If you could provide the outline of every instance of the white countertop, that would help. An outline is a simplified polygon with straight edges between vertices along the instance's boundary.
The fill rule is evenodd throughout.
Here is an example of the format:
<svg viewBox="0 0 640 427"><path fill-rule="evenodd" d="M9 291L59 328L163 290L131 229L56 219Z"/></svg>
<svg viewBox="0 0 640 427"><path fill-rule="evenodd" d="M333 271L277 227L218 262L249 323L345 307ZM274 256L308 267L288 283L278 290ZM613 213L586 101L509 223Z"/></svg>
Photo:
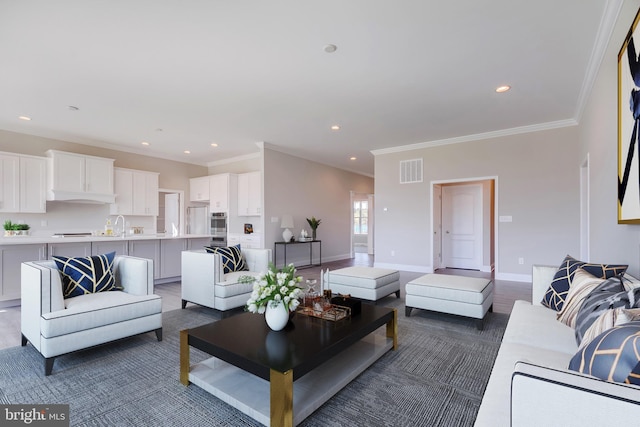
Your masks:
<svg viewBox="0 0 640 427"><path fill-rule="evenodd" d="M161 234L131 234L124 237L89 236L69 237L37 236L18 236L6 237L0 236L0 245L33 244L64 243L89 242L97 241L112 240L154 240L177 239L202 238L210 238L210 235L196 234L185 234L176 236Z"/></svg>

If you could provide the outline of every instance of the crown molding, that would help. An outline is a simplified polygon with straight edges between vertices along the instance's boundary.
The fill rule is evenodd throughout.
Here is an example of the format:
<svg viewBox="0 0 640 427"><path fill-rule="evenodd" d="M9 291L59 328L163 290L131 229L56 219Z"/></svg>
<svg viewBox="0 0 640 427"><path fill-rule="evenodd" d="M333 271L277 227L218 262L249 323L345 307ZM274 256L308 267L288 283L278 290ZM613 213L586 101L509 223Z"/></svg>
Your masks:
<svg viewBox="0 0 640 427"><path fill-rule="evenodd" d="M521 134L541 131L566 127L575 126L579 123L574 119L567 119L558 121L501 130L452 138L431 141L376 150L370 151L374 156L394 153L454 144L483 140L494 138Z"/></svg>
<svg viewBox="0 0 640 427"><path fill-rule="evenodd" d="M585 108L591 93L611 39L624 2L623 0L610 0L606 2L604 13L603 13L596 38L587 67L587 71L581 89L576 106L575 118L577 122L580 122Z"/></svg>

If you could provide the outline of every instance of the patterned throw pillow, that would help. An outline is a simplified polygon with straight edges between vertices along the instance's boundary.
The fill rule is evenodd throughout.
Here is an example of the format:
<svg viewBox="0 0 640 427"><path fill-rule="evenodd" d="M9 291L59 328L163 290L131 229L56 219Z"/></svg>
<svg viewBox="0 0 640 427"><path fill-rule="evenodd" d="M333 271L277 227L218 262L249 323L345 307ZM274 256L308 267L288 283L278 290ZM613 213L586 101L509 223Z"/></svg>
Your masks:
<svg viewBox="0 0 640 427"><path fill-rule="evenodd" d="M606 315L606 311L617 308L631 308L635 306L637 300L636 295L640 296L640 289L627 291L623 284L620 276L616 276L604 281L590 292L585 299L579 310L576 321L575 329L575 333L577 344L580 345L586 332L599 317ZM612 318L612 321L616 320Z"/></svg>
<svg viewBox="0 0 640 427"><path fill-rule="evenodd" d="M634 321L607 330L598 336L576 353L570 362L569 369L593 376L607 381L640 385L640 321Z"/></svg>
<svg viewBox="0 0 640 427"><path fill-rule="evenodd" d="M206 251L210 253L219 254L222 258L223 270L224 274L239 271L249 271L244 259L242 256L240 244L228 247L205 247Z"/></svg>
<svg viewBox="0 0 640 427"><path fill-rule="evenodd" d="M562 308L576 270L580 267L595 276L604 279L623 274L627 270L628 265L616 265L596 264L579 261L568 255L567 255L556 273L552 282L549 288L542 299L541 304L559 312Z"/></svg>
<svg viewBox="0 0 640 427"><path fill-rule="evenodd" d="M557 313L557 320L572 328L576 328L576 319L585 299L590 295L592 291L600 285L606 279L601 279L594 276L582 268L578 268L575 273L570 287L561 310Z"/></svg>
<svg viewBox="0 0 640 427"><path fill-rule="evenodd" d="M52 257L61 273L63 285L63 294L64 298L69 298L82 295L114 290L120 290L121 288L116 286L113 268L115 251L107 254L87 257L81 257L71 258L60 256L54 256Z"/></svg>

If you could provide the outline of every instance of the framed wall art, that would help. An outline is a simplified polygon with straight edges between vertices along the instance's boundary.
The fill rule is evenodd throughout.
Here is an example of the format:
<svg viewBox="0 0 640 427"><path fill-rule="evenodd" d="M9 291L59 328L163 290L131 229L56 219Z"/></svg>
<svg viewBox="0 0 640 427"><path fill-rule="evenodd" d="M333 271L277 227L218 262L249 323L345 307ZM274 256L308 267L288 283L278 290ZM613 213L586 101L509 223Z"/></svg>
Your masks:
<svg viewBox="0 0 640 427"><path fill-rule="evenodd" d="M640 10L635 18L618 55L618 224L640 224L640 56L640 31L636 31L640 15Z"/></svg>

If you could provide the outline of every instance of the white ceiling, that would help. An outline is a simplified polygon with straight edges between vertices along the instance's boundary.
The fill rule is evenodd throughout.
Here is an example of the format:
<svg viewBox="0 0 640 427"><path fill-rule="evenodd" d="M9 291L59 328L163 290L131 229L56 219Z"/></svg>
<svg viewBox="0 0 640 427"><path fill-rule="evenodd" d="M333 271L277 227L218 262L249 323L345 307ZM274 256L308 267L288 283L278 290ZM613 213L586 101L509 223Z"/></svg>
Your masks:
<svg viewBox="0 0 640 427"><path fill-rule="evenodd" d="M598 66L621 0L463 0L457 1L413 0L139 0L121 1L71 0L0 0L0 129L36 135L201 164L257 152L260 140L291 154L365 174L373 175L373 150L577 120ZM500 95L493 91L501 84L510 84L513 90ZM335 43L338 51L328 54L323 47ZM31 121L18 120L19 115L31 116ZM329 129L334 123L342 127L338 132Z"/></svg>

